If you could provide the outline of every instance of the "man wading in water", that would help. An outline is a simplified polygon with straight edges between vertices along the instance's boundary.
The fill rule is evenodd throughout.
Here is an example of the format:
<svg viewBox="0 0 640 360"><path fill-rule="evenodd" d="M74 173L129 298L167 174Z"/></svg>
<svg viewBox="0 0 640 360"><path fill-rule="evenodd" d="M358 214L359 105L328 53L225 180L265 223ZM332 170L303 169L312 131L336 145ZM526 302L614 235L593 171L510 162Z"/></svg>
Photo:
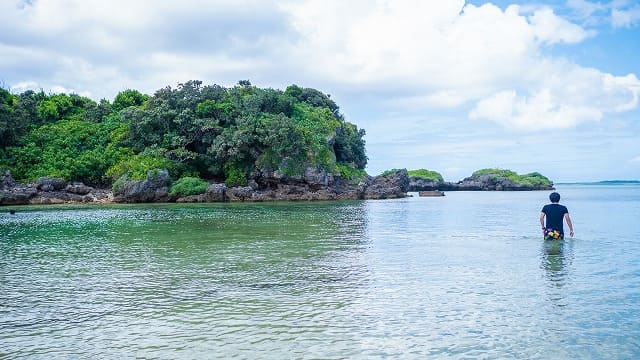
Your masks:
<svg viewBox="0 0 640 360"><path fill-rule="evenodd" d="M568 210L565 206L558 204L561 195L556 192L550 194L549 198L552 203L544 206L540 215L540 222L542 227L543 235L545 240L561 240L564 238L563 223L565 219L570 230L570 237L574 236L573 226L569 214ZM546 218L546 227L545 224L545 216Z"/></svg>

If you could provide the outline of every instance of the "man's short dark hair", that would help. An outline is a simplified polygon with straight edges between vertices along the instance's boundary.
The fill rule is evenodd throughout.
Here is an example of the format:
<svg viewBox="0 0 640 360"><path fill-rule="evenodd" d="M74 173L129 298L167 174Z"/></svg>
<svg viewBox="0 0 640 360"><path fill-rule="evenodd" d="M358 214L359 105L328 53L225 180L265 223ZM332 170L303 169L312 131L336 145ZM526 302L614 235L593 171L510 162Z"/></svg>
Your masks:
<svg viewBox="0 0 640 360"><path fill-rule="evenodd" d="M560 194L556 192L554 192L549 195L549 198L552 203L556 203L560 201Z"/></svg>

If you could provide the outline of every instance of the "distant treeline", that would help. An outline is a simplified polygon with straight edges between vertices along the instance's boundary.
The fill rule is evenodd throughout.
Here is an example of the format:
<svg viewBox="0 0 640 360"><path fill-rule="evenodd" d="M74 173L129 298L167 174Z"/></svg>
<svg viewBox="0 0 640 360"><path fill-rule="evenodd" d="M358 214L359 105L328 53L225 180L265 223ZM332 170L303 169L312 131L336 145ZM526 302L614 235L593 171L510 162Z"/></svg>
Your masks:
<svg viewBox="0 0 640 360"><path fill-rule="evenodd" d="M98 102L75 94L47 94L30 90L17 95L0 88L0 169L10 169L17 181L32 181L40 177L58 177L70 181L79 181L96 186L108 186L120 178L143 179L149 170L168 169L173 178L194 177L227 181L227 185L243 185L254 171L277 171L292 175L300 174L310 165L347 176L363 172L367 162L363 130L345 120L335 102L318 90L291 85L285 91L257 88L245 80L230 88L214 85L203 86L202 81L189 81L174 88L166 87L149 96L132 89L120 92L112 102L104 99Z"/></svg>

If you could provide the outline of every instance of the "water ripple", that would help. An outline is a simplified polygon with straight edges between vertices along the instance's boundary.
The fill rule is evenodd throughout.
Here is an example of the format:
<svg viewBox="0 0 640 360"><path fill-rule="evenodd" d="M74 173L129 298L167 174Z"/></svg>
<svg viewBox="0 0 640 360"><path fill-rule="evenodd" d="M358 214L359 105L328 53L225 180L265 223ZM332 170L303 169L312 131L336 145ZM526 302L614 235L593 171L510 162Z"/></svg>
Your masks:
<svg viewBox="0 0 640 360"><path fill-rule="evenodd" d="M537 215L546 193L454 193L438 199L412 198L385 201L251 204L216 204L86 207L21 207L16 215L0 217L0 357L17 358L327 358L635 358L640 355L640 251L640 229L627 212L616 216L593 211L597 203L608 199L637 216L640 207L617 196L592 199L578 189L566 189L580 238L547 244L538 237ZM607 231L589 225L597 220Z"/></svg>

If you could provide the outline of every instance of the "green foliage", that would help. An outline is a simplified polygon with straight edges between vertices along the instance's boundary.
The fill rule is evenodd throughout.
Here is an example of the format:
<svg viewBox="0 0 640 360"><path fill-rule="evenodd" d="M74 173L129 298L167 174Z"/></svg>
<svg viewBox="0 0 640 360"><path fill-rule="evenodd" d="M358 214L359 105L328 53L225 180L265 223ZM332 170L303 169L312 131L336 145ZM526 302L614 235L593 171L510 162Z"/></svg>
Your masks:
<svg viewBox="0 0 640 360"><path fill-rule="evenodd" d="M210 118L215 117L218 112L222 109L222 104L218 104L215 100L207 99L197 104L196 109L196 115L201 118Z"/></svg>
<svg viewBox="0 0 640 360"><path fill-rule="evenodd" d="M287 87L285 91L285 95L298 99L300 99L302 95L302 88L294 84Z"/></svg>
<svg viewBox="0 0 640 360"><path fill-rule="evenodd" d="M145 152L138 154L133 154L132 149L127 149L127 156L120 158L122 159L107 169L105 175L113 180L117 180L124 176L128 179L137 180L145 180L147 177L147 172L158 169L167 169L173 174L172 170L176 171L179 167L170 160L151 151Z"/></svg>
<svg viewBox="0 0 640 360"><path fill-rule="evenodd" d="M16 144L21 136L23 136L34 128L43 124L43 120L38 115L37 107L47 96L42 92L37 93L29 90L19 95L13 99L13 117L12 122L13 128L14 140L10 145Z"/></svg>
<svg viewBox="0 0 640 360"><path fill-rule="evenodd" d="M42 176L58 177L68 180L76 180L95 185L101 185L106 183L105 172L116 162L128 154L127 149L115 145L111 140L110 136L115 124L103 123L94 123L81 120L62 120L55 123L42 126L33 130L21 139L21 146L14 147L7 149L9 159L7 162L15 178L25 181L34 180Z"/></svg>
<svg viewBox="0 0 640 360"><path fill-rule="evenodd" d="M246 171L242 169L235 164L231 163L226 163L224 167L226 177L225 184L229 187L239 186L243 186L248 183Z"/></svg>
<svg viewBox="0 0 640 360"><path fill-rule="evenodd" d="M341 178L345 179L354 184L359 182L367 178L367 174L364 170L352 167L341 163L336 163L336 169Z"/></svg>
<svg viewBox="0 0 640 360"><path fill-rule="evenodd" d="M4 89L0 88L0 148L4 148L15 143L17 135L15 129L18 124L18 120L15 113L15 103L17 98Z"/></svg>
<svg viewBox="0 0 640 360"><path fill-rule="evenodd" d="M294 98L301 102L308 104L314 107L324 107L330 110L330 112L336 116L336 117L340 117L338 113L338 107L334 101L330 99L329 95L326 95L319 91L315 89L309 88L302 88L296 85L291 85L285 90L285 94Z"/></svg>
<svg viewBox="0 0 640 360"><path fill-rule="evenodd" d="M537 186L553 185L552 184L552 182L546 177L537 172L534 172L522 175L521 176L520 181L526 184Z"/></svg>
<svg viewBox="0 0 640 360"><path fill-rule="evenodd" d="M261 144L264 149L258 157L256 164L262 168L279 169L284 173L288 175L294 175L302 173L307 156L304 150L307 146L300 128L292 120L281 113L277 115L264 115L261 120L262 128L260 132L261 136Z"/></svg>
<svg viewBox="0 0 640 360"><path fill-rule="evenodd" d="M209 185L209 183L199 178L193 177L182 177L172 184L169 191L169 194L175 196L184 196L195 195L205 193Z"/></svg>
<svg viewBox="0 0 640 360"><path fill-rule="evenodd" d="M255 89L253 93L242 98L242 106L245 111L253 115L264 114L283 114L289 117L293 114L294 99L288 96L284 95L279 91L271 89Z"/></svg>
<svg viewBox="0 0 640 360"><path fill-rule="evenodd" d="M425 169L419 169L417 170L412 170L408 171L409 178L410 177L414 177L426 180L436 181L439 182L443 182L444 180L441 174L435 171L433 171Z"/></svg>
<svg viewBox="0 0 640 360"><path fill-rule="evenodd" d="M115 98L112 106L114 111L119 111L127 108L133 106L140 106L144 104L149 98L149 96L141 93L139 91L131 89L127 89L118 93Z"/></svg>
<svg viewBox="0 0 640 360"><path fill-rule="evenodd" d="M328 108L316 107L302 103L298 103L294 108L293 116L296 121L297 128L307 149L307 155L313 165L317 165L327 170L336 162L335 153L330 143L341 124L332 114Z"/></svg>
<svg viewBox="0 0 640 360"><path fill-rule="evenodd" d="M253 171L277 171L290 175L300 175L307 166L317 166L328 171L338 171L348 178L357 179L366 165L364 131L345 121L336 104L325 94L317 90L292 85L284 91L258 88L244 79L231 89L215 85L203 85L201 81L192 81L160 89L150 97L132 89L121 91L111 104L103 99L98 103L75 94L47 94L28 91L16 96L0 88L0 164L9 168L19 180L32 180L41 176L55 176L96 185L111 183L117 184L120 179L143 180L148 170L168 169L172 177L224 178L229 185L244 185Z"/></svg>
<svg viewBox="0 0 640 360"><path fill-rule="evenodd" d="M82 97L76 94L66 95L68 94L55 94L44 98L37 106L37 113L42 123L50 123L65 119L73 119L77 120L84 119L87 110L97 106L93 101L85 97Z"/></svg>
<svg viewBox="0 0 640 360"><path fill-rule="evenodd" d="M506 170L497 168L488 168L484 169L481 169L473 172L472 177L476 177L484 175L491 175L503 177L506 177L515 175L516 173L510 170Z"/></svg>
<svg viewBox="0 0 640 360"><path fill-rule="evenodd" d="M353 164L357 169L365 169L368 159L365 153L365 142L363 138L365 134L365 129L358 129L355 125L346 122L342 123L337 132L333 146L337 162Z"/></svg>
<svg viewBox="0 0 640 360"><path fill-rule="evenodd" d="M100 122L111 115L113 111L112 105L105 99L101 99L98 104L90 103L86 104L86 107L84 117L86 120L94 122Z"/></svg>
<svg viewBox="0 0 640 360"><path fill-rule="evenodd" d="M404 169L400 169L392 168L394 169L387 170L382 173L381 174L380 176L386 177L398 171L400 171Z"/></svg>
<svg viewBox="0 0 640 360"><path fill-rule="evenodd" d="M124 190L125 185L125 181L126 177L121 177L114 181L112 185L112 191L115 193L119 192L123 190Z"/></svg>
<svg viewBox="0 0 640 360"><path fill-rule="evenodd" d="M112 111L110 105L107 101L101 101L99 105L90 99L74 94L60 94L46 95L42 92L36 93L30 90L18 95L13 95L4 89L0 89L0 148L5 148L9 146L19 145L21 139L31 131L41 126L64 120L86 120L94 122L99 122Z"/></svg>
<svg viewBox="0 0 640 360"><path fill-rule="evenodd" d="M48 98L44 100L38 105L37 109L39 117L43 119L45 123L46 122L52 122L60 120L64 115L68 115L72 106L70 98L65 94L61 94L57 95L53 95Z"/></svg>
<svg viewBox="0 0 640 360"><path fill-rule="evenodd" d="M539 173L535 172L523 175L519 175L511 170L492 168L476 170L472 175L474 177L485 175L489 175L492 180L496 181L502 179L508 179L518 184L537 186L553 185L552 183L548 178L544 176Z"/></svg>

